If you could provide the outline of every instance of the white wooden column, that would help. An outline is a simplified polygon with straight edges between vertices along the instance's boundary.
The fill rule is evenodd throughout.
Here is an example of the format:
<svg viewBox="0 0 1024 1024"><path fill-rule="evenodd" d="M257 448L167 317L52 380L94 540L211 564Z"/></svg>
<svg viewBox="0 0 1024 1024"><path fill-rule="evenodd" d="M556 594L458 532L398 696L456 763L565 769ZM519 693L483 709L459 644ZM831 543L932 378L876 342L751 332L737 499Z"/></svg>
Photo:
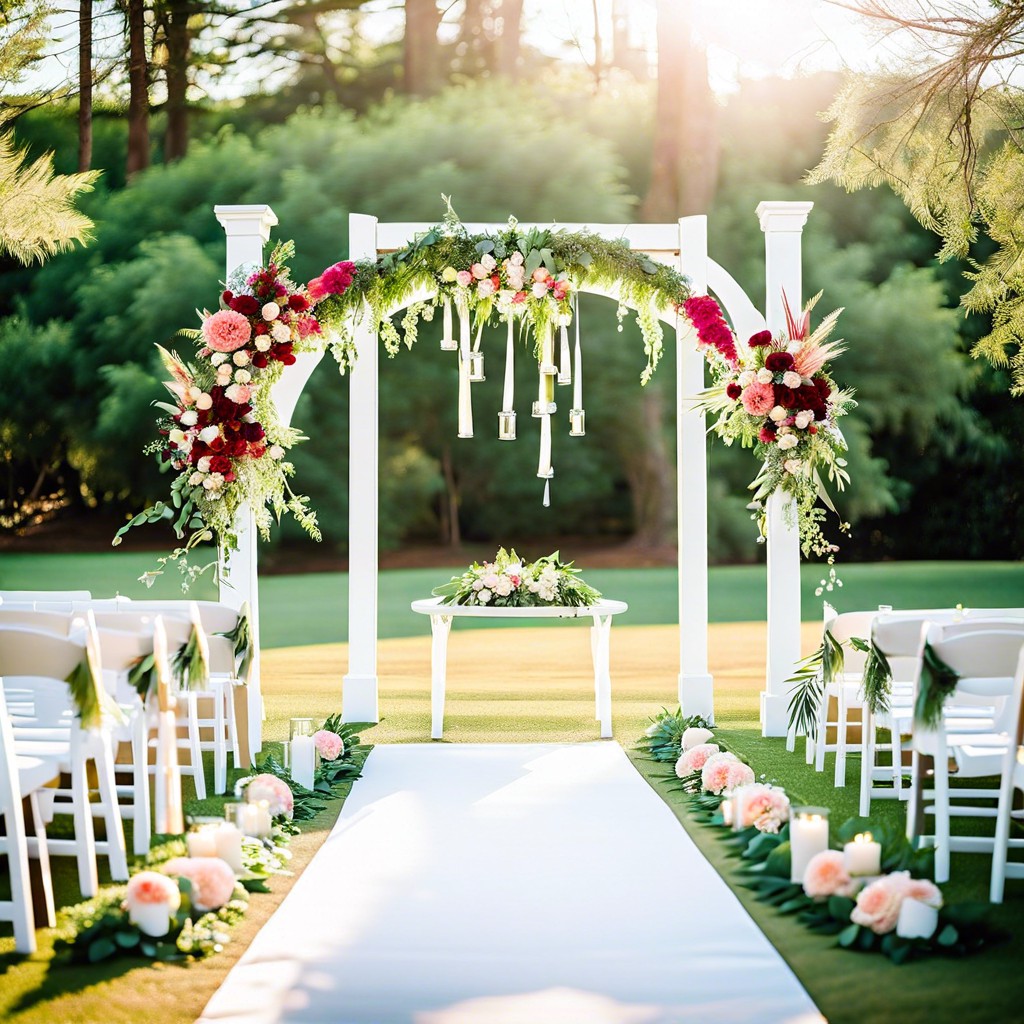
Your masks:
<svg viewBox="0 0 1024 1024"><path fill-rule="evenodd" d="M262 749L263 706L260 682L259 606L257 549L258 537L252 509L246 504L237 513L235 524L238 540L238 550L220 554L221 580L219 594L220 601L236 609L248 601L255 654L248 690L249 750L253 756ZM226 233L226 280L237 267L248 264L261 265L263 260L263 248L269 238L270 229L277 224L277 217L267 204L251 205L215 206L213 211Z"/></svg>
<svg viewBox="0 0 1024 1024"><path fill-rule="evenodd" d="M343 682L342 716L345 722L378 722L377 632L378 586L378 460L379 438L378 415L378 338L372 325L364 324L356 330L355 343L357 358L350 375L349 502L349 551L348 636L349 666ZM375 259L377 255L377 218L352 213L349 220L350 260Z"/></svg>
<svg viewBox="0 0 1024 1024"><path fill-rule="evenodd" d="M677 390L677 496L678 518L678 581L680 668L678 679L678 699L686 715L698 714L714 720L713 681L708 669L708 550L707 527L707 464L705 416L694 410L694 398L704 387L705 360L697 345L694 330L681 314L676 328ZM690 279L693 295L705 294L707 290L707 217L692 216L679 220L681 271Z"/></svg>
<svg viewBox="0 0 1024 1024"><path fill-rule="evenodd" d="M800 630L801 614L799 538L793 502L777 493L769 499L767 509L767 606L768 628L766 687L761 696L761 723L763 736L785 737L788 727L788 697L786 680L791 676L800 657ZM802 231L813 202L770 201L760 203L756 210L765 239L766 271L766 321L773 334L785 330L783 289L793 312L802 307Z"/></svg>

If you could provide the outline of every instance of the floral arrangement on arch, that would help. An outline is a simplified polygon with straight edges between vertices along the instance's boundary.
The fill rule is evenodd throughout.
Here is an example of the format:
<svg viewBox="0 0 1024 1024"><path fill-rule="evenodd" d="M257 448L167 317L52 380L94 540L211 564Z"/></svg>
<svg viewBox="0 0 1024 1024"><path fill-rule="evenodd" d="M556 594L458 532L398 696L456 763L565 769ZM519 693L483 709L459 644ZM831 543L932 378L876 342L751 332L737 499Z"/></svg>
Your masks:
<svg viewBox="0 0 1024 1024"><path fill-rule="evenodd" d="M827 368L830 361L845 350L839 341L829 340L841 309L826 316L814 331L810 331L810 313L820 297L820 293L795 317L783 295L788 330L775 336L768 330L757 332L743 345L728 327L715 300L708 296L691 297L682 304L702 343L717 354L709 360L716 383L701 395L701 407L717 417L710 427L727 445L736 442L754 448L762 467L750 486L755 491L752 504L764 539L767 497L778 490L790 494L794 500L803 554L813 553L831 558L839 548L825 538L821 528L827 510L836 511L821 477L821 469L840 492L849 481L844 455L848 447L837 421L856 405L851 392L838 389Z"/></svg>
<svg viewBox="0 0 1024 1024"><path fill-rule="evenodd" d="M586 584L572 562L563 563L557 551L534 562L524 562L513 549L508 551L500 547L493 562L474 563L462 574L435 588L432 593L442 599L443 603L487 607L589 606L601 598L600 592Z"/></svg>
<svg viewBox="0 0 1024 1024"><path fill-rule="evenodd" d="M325 345L324 331L316 315L317 304L332 295L345 293L355 271L351 263L338 263L304 286L292 282L287 265L295 248L287 241L276 246L265 266L235 271L221 296L219 310L201 312L201 329L180 332L199 346L194 359L187 361L157 345L170 379L165 383L174 403L156 402L164 414L158 422L159 439L146 449L175 472L169 502L159 502L132 518L114 537L115 546L131 527L172 517L177 535L185 544L160 561L161 567L174 560L183 574L185 588L214 562L198 568L190 565L186 556L198 543L216 540L225 551L236 547L235 520L239 507L246 503L253 509L260 533L266 538L274 521L288 511L315 540L320 538L315 513L309 509L306 497L295 493L289 481L295 470L286 453L303 438L299 431L281 424L271 397L272 387L299 353ZM143 574L141 579L150 585L163 568Z"/></svg>

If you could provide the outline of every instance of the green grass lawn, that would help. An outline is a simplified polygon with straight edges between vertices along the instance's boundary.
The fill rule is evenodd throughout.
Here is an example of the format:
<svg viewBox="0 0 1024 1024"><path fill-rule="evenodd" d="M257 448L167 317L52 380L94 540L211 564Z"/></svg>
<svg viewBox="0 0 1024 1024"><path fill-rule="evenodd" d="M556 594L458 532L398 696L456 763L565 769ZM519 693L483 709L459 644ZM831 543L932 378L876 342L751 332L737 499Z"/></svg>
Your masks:
<svg viewBox="0 0 1024 1024"><path fill-rule="evenodd" d="M841 610L869 609L883 603L899 608L954 606L992 607L1024 605L1024 562L910 562L857 564L840 567L844 587L827 596ZM0 589L90 589L96 597L118 594L136 598L174 598L182 596L176 576L161 577L149 591L136 578L155 563L154 554L113 551L95 554L5 554L0 557ZM260 581L261 629L264 646L276 648L347 640L347 574L341 573L266 576ZM672 568L625 568L589 570L585 577L608 596L627 601L631 610L619 620L622 625L671 624L677 617L677 571ZM385 570L380 576L379 634L382 638L421 635L430 628L423 617L410 612L410 601L428 596L432 588L460 570L451 568ZM712 622L762 621L766 616L765 569L761 566L713 567L710 572L710 618ZM820 619L822 599L813 595L823 573L819 565L802 566L802 610L804 620ZM206 579L191 591L197 599L216 598L214 585ZM466 619L459 628L491 628L504 625L499 621Z"/></svg>

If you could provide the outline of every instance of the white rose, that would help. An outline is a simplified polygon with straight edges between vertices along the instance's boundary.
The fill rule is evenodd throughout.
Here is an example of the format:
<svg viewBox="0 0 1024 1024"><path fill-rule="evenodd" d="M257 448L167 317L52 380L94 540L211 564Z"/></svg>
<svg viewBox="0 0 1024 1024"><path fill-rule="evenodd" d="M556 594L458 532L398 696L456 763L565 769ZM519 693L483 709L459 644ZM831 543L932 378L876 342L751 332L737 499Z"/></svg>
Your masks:
<svg viewBox="0 0 1024 1024"><path fill-rule="evenodd" d="M802 383L802 379L800 375L794 371L786 371L783 376L783 384L787 387L794 389L799 388Z"/></svg>
<svg viewBox="0 0 1024 1024"><path fill-rule="evenodd" d="M211 355L210 360L213 366L217 367L227 360L228 356L226 353L220 352L215 352Z"/></svg>
<svg viewBox="0 0 1024 1024"><path fill-rule="evenodd" d="M242 369L238 369L234 375L235 382L241 384L248 384L251 380L251 374L248 370Z"/></svg>
<svg viewBox="0 0 1024 1024"><path fill-rule="evenodd" d="M270 349L272 342L271 338L267 335L259 335L255 341L255 346L258 351L265 352Z"/></svg>
<svg viewBox="0 0 1024 1024"><path fill-rule="evenodd" d="M203 485L204 489L211 491L219 489L223 483L223 476L218 473L214 473L207 476L203 481Z"/></svg>
<svg viewBox="0 0 1024 1024"><path fill-rule="evenodd" d="M778 423L787 418L788 412L783 406L776 406L770 411L769 415L772 420Z"/></svg>
<svg viewBox="0 0 1024 1024"><path fill-rule="evenodd" d="M267 451L267 453L273 460L281 460L284 456L285 452L282 446L276 444L271 446Z"/></svg>
<svg viewBox="0 0 1024 1024"><path fill-rule="evenodd" d="M480 262L485 269L492 272L498 264L492 254L488 253L482 256Z"/></svg>
<svg viewBox="0 0 1024 1024"><path fill-rule="evenodd" d="M291 332L289 326L279 321L273 323L270 332L275 340L280 343L285 343L291 340Z"/></svg>
<svg viewBox="0 0 1024 1024"><path fill-rule="evenodd" d="M739 376L737 382L740 386L744 388L750 385L755 380L755 373L751 370L745 370Z"/></svg>
<svg viewBox="0 0 1024 1024"><path fill-rule="evenodd" d="M248 423L252 423L256 422L255 414L251 413L251 412L242 417L242 422Z"/></svg>
<svg viewBox="0 0 1024 1024"><path fill-rule="evenodd" d="M220 427L213 424L202 429L199 433L199 439L208 445L210 443L215 439L220 436Z"/></svg>
<svg viewBox="0 0 1024 1024"><path fill-rule="evenodd" d="M780 436L777 443L780 450L789 450L795 448L799 443L799 439L795 434L787 433L787 434Z"/></svg>
<svg viewBox="0 0 1024 1024"><path fill-rule="evenodd" d="M500 576L495 587L495 592L498 596L505 597L509 595L513 589L511 581L507 576Z"/></svg>
<svg viewBox="0 0 1024 1024"><path fill-rule="evenodd" d="M262 307L261 314L264 320L269 322L276 320L280 313L280 306L275 302L272 301L267 303Z"/></svg>
<svg viewBox="0 0 1024 1024"><path fill-rule="evenodd" d="M519 250L515 250L510 258L510 262L514 265L522 265L524 262L524 256Z"/></svg>
<svg viewBox="0 0 1024 1024"><path fill-rule="evenodd" d="M197 463L197 470L203 473L207 473L209 471L211 458L208 456L202 456Z"/></svg>
<svg viewBox="0 0 1024 1024"><path fill-rule="evenodd" d="M185 401L189 403L196 403L202 394L202 390L195 385L188 387L185 391Z"/></svg>
<svg viewBox="0 0 1024 1024"><path fill-rule="evenodd" d="M794 459L789 459L784 462L784 469L787 473L794 474L798 473L800 471L802 464L800 459L792 458Z"/></svg>
<svg viewBox="0 0 1024 1024"><path fill-rule="evenodd" d="M250 360L249 352L244 349L241 349L234 352L232 359L235 366L242 367L248 364Z"/></svg>
<svg viewBox="0 0 1024 1024"><path fill-rule="evenodd" d="M204 477L202 473L197 471L192 473L188 480L189 485L194 487L203 483Z"/></svg>
<svg viewBox="0 0 1024 1024"><path fill-rule="evenodd" d="M810 424L813 421L814 415L811 411L804 410L797 413L795 417L795 425L800 429L806 429Z"/></svg>
<svg viewBox="0 0 1024 1024"><path fill-rule="evenodd" d="M208 393L201 393L197 398L195 402L196 408L200 410L208 410L211 408L213 403L212 398Z"/></svg>
<svg viewBox="0 0 1024 1024"><path fill-rule="evenodd" d="M472 589L475 591L480 591L483 587L483 583L481 579L475 579L472 584Z"/></svg>
<svg viewBox="0 0 1024 1024"><path fill-rule="evenodd" d="M486 589L481 589L477 594L477 598L479 602L485 604L489 602L492 596L490 591Z"/></svg>
<svg viewBox="0 0 1024 1024"><path fill-rule="evenodd" d="M510 576L521 576L522 574L523 568L521 563L511 563L506 567L505 572Z"/></svg>
<svg viewBox="0 0 1024 1024"><path fill-rule="evenodd" d="M197 414L194 410L189 410L180 415L180 422L183 426L190 427L196 425L198 418Z"/></svg>
<svg viewBox="0 0 1024 1024"><path fill-rule="evenodd" d="M547 294L548 290L547 285L543 282L535 282L532 286L532 293L535 298L544 298Z"/></svg>
<svg viewBox="0 0 1024 1024"><path fill-rule="evenodd" d="M483 576L482 581L485 588L494 589L497 585L499 578L496 573L491 572Z"/></svg>
<svg viewBox="0 0 1024 1024"><path fill-rule="evenodd" d="M757 371L756 380L760 383L771 383L774 378L773 372L764 367L763 367Z"/></svg>
<svg viewBox="0 0 1024 1024"><path fill-rule="evenodd" d="M493 295L495 291L495 287L493 283L488 277L478 282L477 288L479 296L484 298Z"/></svg>
<svg viewBox="0 0 1024 1024"><path fill-rule="evenodd" d="M230 379L233 369L231 363L225 363L217 368L217 373L218 381L225 379Z"/></svg>
<svg viewBox="0 0 1024 1024"><path fill-rule="evenodd" d="M185 441L186 435L182 430L176 428L171 430L170 431L168 437L170 442L180 445Z"/></svg>

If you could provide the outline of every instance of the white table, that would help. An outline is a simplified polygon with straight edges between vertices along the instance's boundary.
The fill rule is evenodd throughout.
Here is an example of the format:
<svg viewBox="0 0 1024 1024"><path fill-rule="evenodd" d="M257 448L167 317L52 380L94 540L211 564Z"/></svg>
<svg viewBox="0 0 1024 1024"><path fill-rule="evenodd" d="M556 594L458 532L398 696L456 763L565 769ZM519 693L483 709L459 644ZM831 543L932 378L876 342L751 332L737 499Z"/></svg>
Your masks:
<svg viewBox="0 0 1024 1024"><path fill-rule="evenodd" d="M628 611L626 602L603 599L589 606L573 607L554 606L532 607L490 607L475 605L444 604L439 597L411 602L412 611L430 616L432 636L431 670L432 739L441 739L443 732L448 638L453 618L461 616L492 619L499 618L529 619L548 618L592 618L591 643L595 692L595 717L601 724L601 738L612 737L611 710L611 685L609 661L610 633L613 616Z"/></svg>

